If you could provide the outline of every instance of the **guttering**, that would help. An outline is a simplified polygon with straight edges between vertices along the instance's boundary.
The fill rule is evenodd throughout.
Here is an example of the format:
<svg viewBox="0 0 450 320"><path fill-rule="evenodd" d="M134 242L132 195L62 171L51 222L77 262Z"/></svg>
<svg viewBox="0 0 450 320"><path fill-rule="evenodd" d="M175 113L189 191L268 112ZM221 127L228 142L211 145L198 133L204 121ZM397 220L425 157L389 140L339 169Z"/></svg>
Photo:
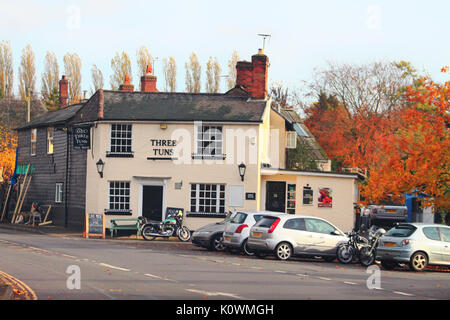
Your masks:
<svg viewBox="0 0 450 320"><path fill-rule="evenodd" d="M358 179L358 176L353 174L348 174L329 172L319 171L315 172L309 171L293 171L281 169L273 169L261 168L261 176L266 175L264 176L271 175L288 175L307 176L326 177L347 178L354 179Z"/></svg>

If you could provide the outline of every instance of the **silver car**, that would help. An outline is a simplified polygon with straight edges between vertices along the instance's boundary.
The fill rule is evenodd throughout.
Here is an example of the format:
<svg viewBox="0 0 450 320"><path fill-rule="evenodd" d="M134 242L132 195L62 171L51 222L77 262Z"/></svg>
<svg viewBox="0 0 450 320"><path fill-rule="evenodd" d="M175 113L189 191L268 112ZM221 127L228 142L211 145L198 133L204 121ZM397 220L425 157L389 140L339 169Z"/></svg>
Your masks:
<svg viewBox="0 0 450 320"><path fill-rule="evenodd" d="M348 240L347 236L340 230L327 221L323 219L311 216L284 214L276 216L262 218L251 230L247 245L249 249L254 251L258 255L262 255L265 253L274 253L277 258L281 260L286 260L295 255L312 257L319 256L323 258L327 261L331 261L336 258L337 248L341 243L346 243Z"/></svg>
<svg viewBox="0 0 450 320"><path fill-rule="evenodd" d="M195 231L192 235L192 243L195 245L206 248L210 250L223 251L225 248L223 244L223 233L225 228L225 224L237 213L231 211L224 220L204 226Z"/></svg>
<svg viewBox="0 0 450 320"><path fill-rule="evenodd" d="M249 256L254 255L254 252L248 249L247 244L247 240L249 236L250 232L250 228L256 224L260 219L267 215L276 215L280 213L267 211L262 212L244 211L238 211L225 225L224 237L223 244L227 247L231 249L237 249L241 250L244 254Z"/></svg>
<svg viewBox="0 0 450 320"><path fill-rule="evenodd" d="M372 205L368 206L369 211L369 215L371 223L377 225L381 223L392 222L406 222L408 217L408 211L406 205L400 205L392 203L386 203L388 204Z"/></svg>
<svg viewBox="0 0 450 320"><path fill-rule="evenodd" d="M410 223L402 223L389 230L380 240L377 250L377 258L385 269L392 269L400 263L405 263L409 264L410 268L415 271L421 271L425 270L428 264L439 265L450 265L450 227L438 224Z"/></svg>

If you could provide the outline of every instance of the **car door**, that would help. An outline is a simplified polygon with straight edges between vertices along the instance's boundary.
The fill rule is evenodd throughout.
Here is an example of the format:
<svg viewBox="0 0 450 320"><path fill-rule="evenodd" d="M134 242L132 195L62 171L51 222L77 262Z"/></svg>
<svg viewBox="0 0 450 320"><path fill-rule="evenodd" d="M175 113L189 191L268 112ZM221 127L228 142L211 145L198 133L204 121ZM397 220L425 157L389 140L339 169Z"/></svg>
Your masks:
<svg viewBox="0 0 450 320"><path fill-rule="evenodd" d="M442 253L442 257L443 261L447 264L450 264L450 227L439 227L440 235L441 233L441 238L443 242Z"/></svg>
<svg viewBox="0 0 450 320"><path fill-rule="evenodd" d="M442 253L445 245L443 241L441 241L440 235L438 227L423 227L423 233L426 237L425 244L429 258L429 264L440 264L444 262Z"/></svg>
<svg viewBox="0 0 450 320"><path fill-rule="evenodd" d="M313 251L317 254L331 254L335 253L336 248L337 244L340 239L339 237L333 234L336 230L336 228L324 220L312 218L305 218L306 230L311 233L312 237L312 245Z"/></svg>
<svg viewBox="0 0 450 320"><path fill-rule="evenodd" d="M294 254L311 254L313 249L312 244L312 237L309 232L306 231L305 222L305 218L294 218L286 220L283 226L283 238L290 241L294 247Z"/></svg>

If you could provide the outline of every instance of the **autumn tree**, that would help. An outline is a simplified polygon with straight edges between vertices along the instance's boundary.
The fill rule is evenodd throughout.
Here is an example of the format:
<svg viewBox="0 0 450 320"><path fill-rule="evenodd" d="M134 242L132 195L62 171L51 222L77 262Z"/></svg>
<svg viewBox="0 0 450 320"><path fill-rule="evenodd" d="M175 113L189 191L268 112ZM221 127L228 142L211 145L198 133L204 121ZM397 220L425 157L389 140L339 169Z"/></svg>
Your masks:
<svg viewBox="0 0 450 320"><path fill-rule="evenodd" d="M220 89L220 78L221 68L217 58L210 57L207 63L206 68L206 82L205 86L207 94L208 93L218 93Z"/></svg>
<svg viewBox="0 0 450 320"><path fill-rule="evenodd" d="M54 110L58 108L59 102L59 68L56 56L53 52L47 52L45 57L44 72L41 79L41 93L45 106L50 110Z"/></svg>
<svg viewBox="0 0 450 320"><path fill-rule="evenodd" d="M35 91L36 70L35 63L35 55L30 45L27 45L22 51L21 61L19 68L19 93L22 100L24 100Z"/></svg>
<svg viewBox="0 0 450 320"><path fill-rule="evenodd" d="M138 69L138 73L140 77L144 76L146 74L146 70L148 65L153 65L153 58L149 51L145 46L141 46L139 50L137 51L136 56Z"/></svg>
<svg viewBox="0 0 450 320"><path fill-rule="evenodd" d="M114 73L110 77L110 84L112 90L118 90L120 85L123 84L124 79L127 74L130 79L130 84L132 81L132 72L131 61L129 55L123 50L122 53L116 52L115 57L111 61L111 67Z"/></svg>
<svg viewBox="0 0 450 320"><path fill-rule="evenodd" d="M99 70L95 64L94 64L91 69L92 82L93 84L93 89L91 89L91 95L93 95L97 90L102 89L103 89L104 83L104 79L103 74L100 69Z"/></svg>
<svg viewBox="0 0 450 320"><path fill-rule="evenodd" d="M228 77L227 81L228 89L229 90L235 87L236 83L236 75L237 77L236 65L239 60L239 56L237 51L236 50L234 50L231 58L228 62L228 66L229 70L228 73Z"/></svg>
<svg viewBox="0 0 450 320"><path fill-rule="evenodd" d="M190 57L189 61L185 63L186 74L185 79L186 88L186 92L193 93L199 93L201 89L201 66L198 59L197 55L193 52Z"/></svg>
<svg viewBox="0 0 450 320"><path fill-rule="evenodd" d="M384 199L388 193L401 200L403 193L415 191L428 196L421 202L426 206L432 205L434 211L438 208L450 211L450 135L449 127L450 119L450 81L440 84L436 83L425 77L419 79L414 85L406 86L405 95L409 105L397 121L399 127L393 131L386 131L384 135L375 140L380 147L378 163L371 171L366 185L362 187L362 195L367 199L373 202L377 202ZM445 67L442 71L448 71Z"/></svg>
<svg viewBox="0 0 450 320"><path fill-rule="evenodd" d="M14 171L15 157L16 152L15 148L17 147L17 139L13 131L9 130L4 127L0 125L0 168L3 168L3 177L6 181L11 177Z"/></svg>
<svg viewBox="0 0 450 320"><path fill-rule="evenodd" d="M0 44L0 97L12 97L13 93L13 80L14 76L13 67L13 56L10 41L1 41Z"/></svg>
<svg viewBox="0 0 450 320"><path fill-rule="evenodd" d="M163 69L165 80L165 91L168 92L175 92L176 90L176 82L177 70L176 61L175 59L172 55L171 57L163 59Z"/></svg>
<svg viewBox="0 0 450 320"><path fill-rule="evenodd" d="M68 85L69 93L69 104L78 103L81 99L81 71L82 63L80 57L75 53L67 53L64 57L64 68L65 74L69 81L69 87Z"/></svg>

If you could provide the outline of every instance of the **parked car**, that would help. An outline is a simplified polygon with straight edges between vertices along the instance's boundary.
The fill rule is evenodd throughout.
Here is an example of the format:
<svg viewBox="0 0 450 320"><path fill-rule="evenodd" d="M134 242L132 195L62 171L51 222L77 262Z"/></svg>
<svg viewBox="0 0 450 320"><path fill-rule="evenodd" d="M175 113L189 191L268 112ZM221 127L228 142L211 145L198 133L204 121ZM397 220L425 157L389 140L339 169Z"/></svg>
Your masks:
<svg viewBox="0 0 450 320"><path fill-rule="evenodd" d="M241 251L246 255L254 255L254 252L248 249L247 244L247 240L249 236L250 232L250 228L258 221L262 218L267 215L278 215L281 213L267 211L261 212L242 211L238 211L225 225L224 236L223 244L227 247L231 249L237 249Z"/></svg>
<svg viewBox="0 0 450 320"><path fill-rule="evenodd" d="M407 208L404 204L400 204L390 201L389 201L375 205L369 205L367 208L369 209L370 213L369 212L370 225L383 226L393 226L393 224L403 222L407 222L408 216L408 212Z"/></svg>
<svg viewBox="0 0 450 320"><path fill-rule="evenodd" d="M225 248L223 244L223 233L225 228L225 224L237 213L235 212L229 212L224 220L219 222L213 223L202 227L195 231L192 235L192 243L195 245L206 248L210 250L223 251Z"/></svg>
<svg viewBox="0 0 450 320"><path fill-rule="evenodd" d="M329 222L321 218L299 215L284 214L276 216L264 217L250 229L250 235L247 244L248 248L253 251L258 255L266 253L271 253L281 260L286 260L293 256L299 256L314 257L319 256L323 258L327 261L331 261L336 258L338 245L348 242L348 237L340 230Z"/></svg>
<svg viewBox="0 0 450 320"><path fill-rule="evenodd" d="M385 269L392 269L400 263L404 263L409 264L410 268L415 271L424 271L429 264L436 265L450 265L450 227L438 224L412 223L403 223L397 225L386 233L381 239L380 243L377 250L377 258Z"/></svg>

